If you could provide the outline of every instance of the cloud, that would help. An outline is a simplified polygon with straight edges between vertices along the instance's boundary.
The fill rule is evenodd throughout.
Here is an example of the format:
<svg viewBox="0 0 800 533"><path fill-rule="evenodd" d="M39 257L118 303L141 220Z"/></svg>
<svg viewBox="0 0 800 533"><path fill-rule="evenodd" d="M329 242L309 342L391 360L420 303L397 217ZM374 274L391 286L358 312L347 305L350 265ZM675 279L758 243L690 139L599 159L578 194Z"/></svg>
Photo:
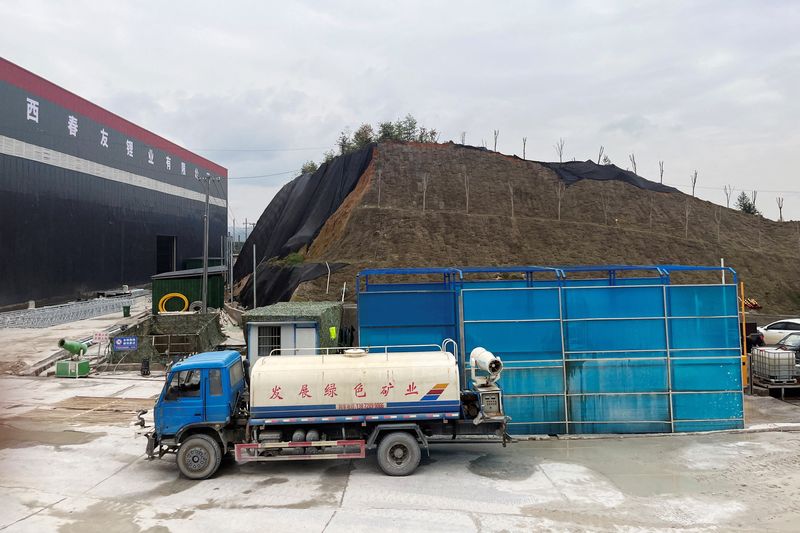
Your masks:
<svg viewBox="0 0 800 533"><path fill-rule="evenodd" d="M601 131L608 132L619 132L633 137L637 137L656 127L650 120L645 117L638 115L628 115L611 122L604 126Z"/></svg>
<svg viewBox="0 0 800 533"><path fill-rule="evenodd" d="M800 122L800 46L796 37L800 14L792 2L732 3L720 0L698 3L644 1L622 5L573 0L559 4L515 1L488 6L478 0L459 2L242 2L224 7L218 4L145 1L110 5L84 0L62 4L33 0L9 0L0 6L4 28L0 40L5 57L133 121L228 167L232 176L272 174L299 168L306 159L319 159L341 130L413 113L421 122L442 132L442 140L456 139L466 130L468 142L479 144L500 129L499 150L521 154L521 137L528 137L527 157L546 160L555 158L553 143L563 136L568 158L595 158L600 144L617 160L635 151L640 173L655 178L659 159L666 162L665 180L681 186L698 167L707 200L723 202L722 185L732 183L743 189L788 190L800 188L787 182L796 158L796 124ZM291 178L291 174L231 183L231 204L238 218L257 218L276 189ZM763 193L766 214L777 217L773 193ZM787 202L783 214L800 219L800 202ZM768 157L770 173L754 172Z"/></svg>

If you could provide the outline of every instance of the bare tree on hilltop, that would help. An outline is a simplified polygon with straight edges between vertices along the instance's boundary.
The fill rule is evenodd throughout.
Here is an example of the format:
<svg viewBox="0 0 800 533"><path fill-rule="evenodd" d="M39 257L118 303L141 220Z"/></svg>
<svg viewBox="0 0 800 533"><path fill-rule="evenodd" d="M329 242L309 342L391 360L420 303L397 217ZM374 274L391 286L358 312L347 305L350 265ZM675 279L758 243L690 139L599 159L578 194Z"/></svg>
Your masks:
<svg viewBox="0 0 800 533"><path fill-rule="evenodd" d="M688 198L686 198L685 203L685 239L687 239L688 241L689 229L690 204L688 200Z"/></svg>
<svg viewBox="0 0 800 533"><path fill-rule="evenodd" d="M559 162L563 162L563 154L565 143L564 139L563 138L559 138L558 142L554 146L559 158Z"/></svg>
<svg viewBox="0 0 800 533"><path fill-rule="evenodd" d="M559 177L556 190L557 200L557 220L561 222L561 214L562 202L565 194L566 188L565 184Z"/></svg>
<svg viewBox="0 0 800 533"><path fill-rule="evenodd" d="M734 188L730 185L725 185L723 188L724 193L726 197L726 207L730 209L730 201Z"/></svg>

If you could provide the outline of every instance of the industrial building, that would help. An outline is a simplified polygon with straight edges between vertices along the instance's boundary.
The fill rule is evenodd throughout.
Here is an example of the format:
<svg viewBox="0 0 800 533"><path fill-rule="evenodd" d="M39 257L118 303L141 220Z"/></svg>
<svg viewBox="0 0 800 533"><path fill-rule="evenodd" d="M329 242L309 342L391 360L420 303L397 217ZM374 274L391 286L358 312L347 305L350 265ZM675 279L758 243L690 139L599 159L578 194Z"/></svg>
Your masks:
<svg viewBox="0 0 800 533"><path fill-rule="evenodd" d="M154 274L176 270L186 259L202 255L205 182L198 179L207 176L220 179L210 181L209 247L211 255L221 255L221 237L227 233L227 170L52 83L0 57L0 191L4 202L0 214L0 251L5 259L0 264L0 307L36 300L52 301L68 299L119 286L147 283Z"/></svg>

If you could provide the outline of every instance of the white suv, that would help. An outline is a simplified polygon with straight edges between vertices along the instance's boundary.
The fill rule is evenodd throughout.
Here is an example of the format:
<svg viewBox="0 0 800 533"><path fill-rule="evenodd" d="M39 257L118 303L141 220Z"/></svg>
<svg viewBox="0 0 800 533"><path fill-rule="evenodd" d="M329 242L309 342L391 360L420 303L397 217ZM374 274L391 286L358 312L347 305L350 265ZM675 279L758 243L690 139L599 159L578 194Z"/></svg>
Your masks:
<svg viewBox="0 0 800 533"><path fill-rule="evenodd" d="M774 345L784 337L789 334L795 332L800 331L800 318L795 318L791 319L785 319L771 323L766 326L756 328L764 335L764 343L767 345Z"/></svg>

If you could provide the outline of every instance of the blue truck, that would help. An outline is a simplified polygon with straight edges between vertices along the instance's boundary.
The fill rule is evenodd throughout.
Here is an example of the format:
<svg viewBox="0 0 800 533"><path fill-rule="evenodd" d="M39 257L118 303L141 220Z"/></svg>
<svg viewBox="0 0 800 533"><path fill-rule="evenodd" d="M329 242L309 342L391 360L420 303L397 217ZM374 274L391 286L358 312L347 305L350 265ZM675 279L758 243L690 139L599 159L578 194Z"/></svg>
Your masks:
<svg viewBox="0 0 800 533"><path fill-rule="evenodd" d="M151 460L174 452L180 472L189 479L206 479L215 473L224 457L234 457L237 462L364 458L367 450L377 449L378 465L388 475L409 475L417 468L423 450L427 451L430 444L449 442L508 443L507 418L503 413L501 389L496 385L503 363L488 351L476 348L471 355L471 384L466 386L453 354L438 346L414 351L393 352L390 347L370 353L367 349L352 349L306 355L273 355L260 358L247 375L240 354L234 350L196 354L172 366L154 408L154 426L146 431L147 455ZM144 411L139 414L140 425L145 428Z"/></svg>

